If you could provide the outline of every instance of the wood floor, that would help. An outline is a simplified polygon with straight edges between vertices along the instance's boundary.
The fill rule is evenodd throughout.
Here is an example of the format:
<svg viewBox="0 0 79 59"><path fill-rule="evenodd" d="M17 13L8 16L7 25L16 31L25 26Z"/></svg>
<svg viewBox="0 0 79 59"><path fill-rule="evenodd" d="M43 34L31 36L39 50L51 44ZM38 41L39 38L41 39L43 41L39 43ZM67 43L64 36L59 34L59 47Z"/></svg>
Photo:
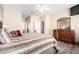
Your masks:
<svg viewBox="0 0 79 59"><path fill-rule="evenodd" d="M79 54L79 46L77 45L72 45L59 41L59 44L58 45L60 48L57 54ZM47 50L42 52L42 54L54 54L53 49L54 48L50 48Z"/></svg>

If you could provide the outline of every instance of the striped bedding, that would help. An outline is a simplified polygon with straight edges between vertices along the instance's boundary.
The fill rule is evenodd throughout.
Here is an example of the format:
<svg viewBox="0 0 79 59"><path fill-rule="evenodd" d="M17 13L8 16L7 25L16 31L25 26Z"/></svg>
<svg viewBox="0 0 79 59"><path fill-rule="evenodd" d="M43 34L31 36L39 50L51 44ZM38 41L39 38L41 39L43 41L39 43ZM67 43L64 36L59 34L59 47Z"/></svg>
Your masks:
<svg viewBox="0 0 79 59"><path fill-rule="evenodd" d="M35 33L27 33L23 34L21 37L13 38L12 37L12 41L13 43L22 41L29 40L39 39L44 38L51 38L52 36L47 34ZM55 40L55 39L54 38L54 40Z"/></svg>
<svg viewBox="0 0 79 59"><path fill-rule="evenodd" d="M35 53L33 54L40 53L51 47L55 47L56 46L57 48L57 41L50 35L38 33L27 33L25 34L21 37L17 38L13 38L11 39L11 43L8 43L4 45L0 45L0 53L3 54L18 54L22 53L25 54L23 53L27 54L32 53L32 54ZM54 50L53 50L54 52L56 51ZM35 52L33 52L33 51L34 51Z"/></svg>

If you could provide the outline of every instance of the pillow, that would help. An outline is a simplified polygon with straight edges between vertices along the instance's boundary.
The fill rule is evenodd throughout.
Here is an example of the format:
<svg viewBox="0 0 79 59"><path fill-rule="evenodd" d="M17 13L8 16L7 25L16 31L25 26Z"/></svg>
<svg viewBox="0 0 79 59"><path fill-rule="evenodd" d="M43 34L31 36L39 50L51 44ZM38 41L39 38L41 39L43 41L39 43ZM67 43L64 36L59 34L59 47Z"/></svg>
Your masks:
<svg viewBox="0 0 79 59"><path fill-rule="evenodd" d="M18 32L16 31L12 31L10 32L12 36L13 37L18 37Z"/></svg>
<svg viewBox="0 0 79 59"><path fill-rule="evenodd" d="M11 43L11 38L6 29L4 27L1 32L2 35L6 42L7 43Z"/></svg>
<svg viewBox="0 0 79 59"><path fill-rule="evenodd" d="M3 37L1 33L0 34L0 45L6 44L6 42Z"/></svg>
<svg viewBox="0 0 79 59"><path fill-rule="evenodd" d="M18 31L18 36L22 36L21 32L19 31L21 30L16 30L17 33Z"/></svg>

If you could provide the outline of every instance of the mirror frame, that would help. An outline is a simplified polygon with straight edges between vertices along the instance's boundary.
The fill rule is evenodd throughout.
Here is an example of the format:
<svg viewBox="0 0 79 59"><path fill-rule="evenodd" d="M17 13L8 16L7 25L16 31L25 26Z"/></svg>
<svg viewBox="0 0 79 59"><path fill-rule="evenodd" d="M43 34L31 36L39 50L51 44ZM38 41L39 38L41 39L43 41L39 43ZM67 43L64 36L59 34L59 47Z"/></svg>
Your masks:
<svg viewBox="0 0 79 59"><path fill-rule="evenodd" d="M60 29L59 26L58 22L59 23L61 21L70 21L69 26L70 24L69 28L70 27L69 29L71 29L71 18L69 17L63 17L57 20L57 30L58 29Z"/></svg>

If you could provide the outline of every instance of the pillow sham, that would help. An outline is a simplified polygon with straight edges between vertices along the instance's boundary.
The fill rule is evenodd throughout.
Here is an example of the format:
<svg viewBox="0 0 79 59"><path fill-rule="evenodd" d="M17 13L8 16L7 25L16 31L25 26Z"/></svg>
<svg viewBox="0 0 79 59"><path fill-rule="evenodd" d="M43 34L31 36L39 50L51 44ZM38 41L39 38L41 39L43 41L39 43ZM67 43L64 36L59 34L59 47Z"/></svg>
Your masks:
<svg viewBox="0 0 79 59"><path fill-rule="evenodd" d="M10 32L11 36L11 37L15 38L13 37L18 37L23 35L21 34L20 30L14 30L16 31L12 31Z"/></svg>
<svg viewBox="0 0 79 59"><path fill-rule="evenodd" d="M12 37L18 37L18 32L16 31L12 31L10 32Z"/></svg>
<svg viewBox="0 0 79 59"><path fill-rule="evenodd" d="M11 43L11 38L8 32L7 32L6 28L3 28L1 32L1 33L3 37L6 42L7 43Z"/></svg>
<svg viewBox="0 0 79 59"><path fill-rule="evenodd" d="M21 30L16 30L17 33L18 31L18 36L22 36L21 32L19 31Z"/></svg>

